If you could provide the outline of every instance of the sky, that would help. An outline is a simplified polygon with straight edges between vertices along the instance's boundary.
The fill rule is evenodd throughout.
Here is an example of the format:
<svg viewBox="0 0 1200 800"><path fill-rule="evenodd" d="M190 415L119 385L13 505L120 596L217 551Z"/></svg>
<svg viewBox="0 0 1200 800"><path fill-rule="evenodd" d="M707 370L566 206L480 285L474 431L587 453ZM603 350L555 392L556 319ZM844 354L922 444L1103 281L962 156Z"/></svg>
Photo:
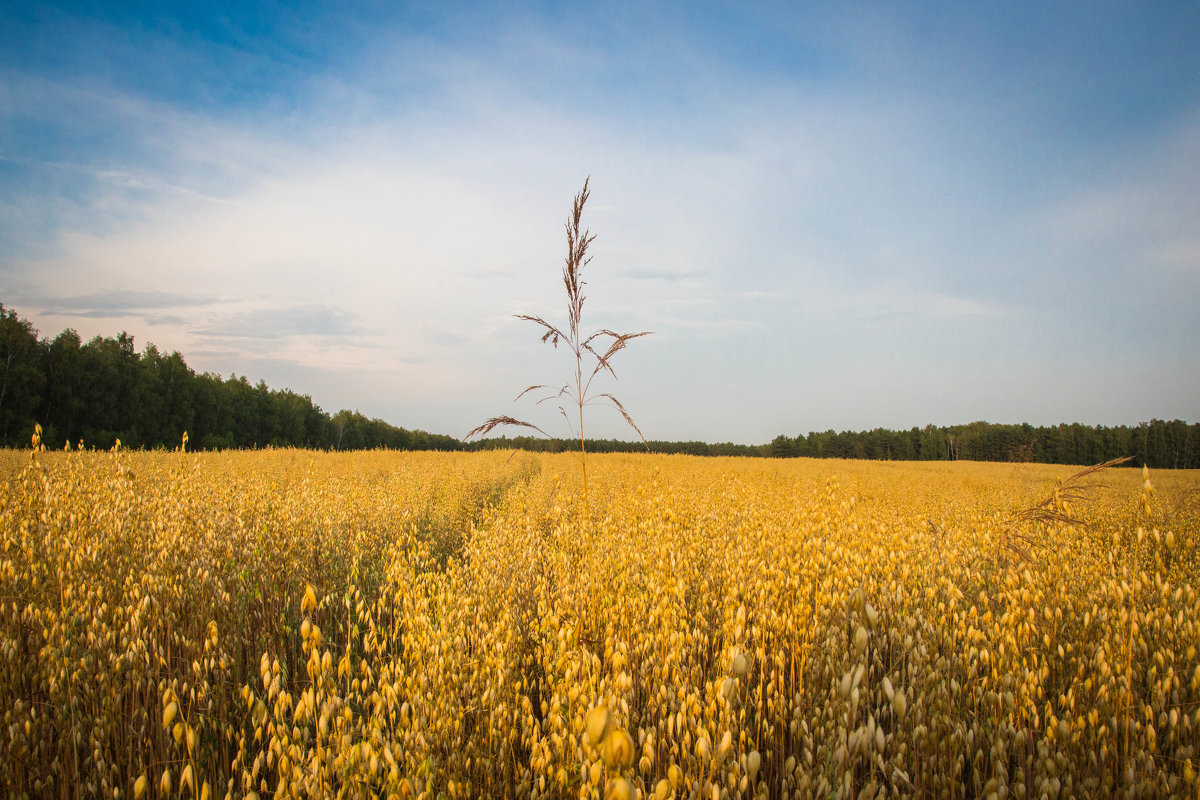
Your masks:
<svg viewBox="0 0 1200 800"><path fill-rule="evenodd" d="M1131 424L1155 418L1200 421L1200 3L1170 3L383 3L8 3L0 9L0 298L50 338L69 326L86 338L129 331L138 346L180 351L195 370L244 376L309 395L325 410L351 408L402 426L461 436L491 415L521 416L560 436L570 433L555 408L512 399L530 383L564 384L574 377L573 355L539 342L540 331L514 314L538 315L565 326L564 225L573 197L590 178L583 223L594 235L581 328L649 332L613 359L617 377L594 386L619 397L648 439L765 442L780 434L992 422ZM635 438L616 411L598 404L584 420L588 436Z"/></svg>

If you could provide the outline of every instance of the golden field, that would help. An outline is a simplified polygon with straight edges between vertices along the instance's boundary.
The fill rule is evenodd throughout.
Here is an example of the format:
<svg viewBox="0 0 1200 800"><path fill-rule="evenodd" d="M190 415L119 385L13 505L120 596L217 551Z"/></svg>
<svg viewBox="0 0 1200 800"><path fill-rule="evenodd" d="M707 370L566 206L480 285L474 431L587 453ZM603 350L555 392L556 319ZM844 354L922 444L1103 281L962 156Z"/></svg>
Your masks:
<svg viewBox="0 0 1200 800"><path fill-rule="evenodd" d="M588 505L574 457L520 454L324 453L279 450L235 453L0 453L0 650L0 788L11 797L954 797L1200 797L1200 475L1113 468L1070 483L1074 468L1003 464L747 460L617 455L588 457Z"/></svg>

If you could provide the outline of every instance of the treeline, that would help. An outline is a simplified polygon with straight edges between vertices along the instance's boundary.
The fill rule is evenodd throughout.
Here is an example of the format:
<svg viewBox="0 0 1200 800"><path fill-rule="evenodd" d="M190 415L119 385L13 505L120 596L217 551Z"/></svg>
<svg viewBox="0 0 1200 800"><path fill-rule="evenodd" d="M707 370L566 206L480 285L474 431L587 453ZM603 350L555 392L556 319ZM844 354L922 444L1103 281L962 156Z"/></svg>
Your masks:
<svg viewBox="0 0 1200 800"><path fill-rule="evenodd" d="M983 422L939 427L931 425L898 432L883 428L862 432L812 432L792 438L782 435L773 440L767 448L767 454L774 457L802 457L892 460L961 460L1027 462L1088 465L1132 455L1131 467L1146 465L1152 468L1200 468L1200 424L1155 420L1132 426L1105 427L1068 424L1035 427L1028 424L999 424Z"/></svg>
<svg viewBox="0 0 1200 800"><path fill-rule="evenodd" d="M1049 463L1072 465L1090 465L1132 455L1130 466L1157 468L1200 468L1200 424L1155 420L1132 426L1103 427L1074 424L1039 426L978 422L954 426L934 426L898 431L881 428L869 431L813 432L792 437L781 435L768 444L755 446L726 443L648 441L587 440L588 452L644 452L709 456L792 457L894 460L960 460ZM466 450L513 448L538 452L559 452L578 449L578 441L521 436L492 438L467 443Z"/></svg>
<svg viewBox="0 0 1200 800"><path fill-rule="evenodd" d="M152 343L138 353L128 333L82 342L75 330L67 329L52 339L40 339L32 324L0 303L0 446L28 447L35 422L42 424L43 442L49 447L75 446L109 448L119 438L123 446L138 448L178 447L186 430L191 448L300 447L330 449L461 449L461 443L453 437L400 428L346 409L329 416L306 395L271 389L262 381L252 385L244 376L227 378L193 371L178 352L162 353Z"/></svg>
<svg viewBox="0 0 1200 800"><path fill-rule="evenodd" d="M82 341L71 328L52 339L40 339L31 324L0 303L0 446L28 447L34 423L41 423L45 445L108 448L119 438L124 446L137 448L178 447L183 431L188 431L190 448L215 449L275 446L344 450L383 448L403 450L476 450L512 448L538 452L574 450L578 442L530 437L498 437L464 443L454 437L401 428L345 409L330 416L306 395L270 389L265 383L193 371L178 352L162 353L151 343L138 353L128 333ZM1133 455L1131 465L1155 468L1200 468L1200 424L1155 420L1132 426L1105 427L1076 424L1041 426L976 422L965 425L889 430L812 432L791 437L782 434L764 446L701 442L587 440L589 453L644 452L709 456L794 457L896 460L960 460L1030 462L1087 465Z"/></svg>

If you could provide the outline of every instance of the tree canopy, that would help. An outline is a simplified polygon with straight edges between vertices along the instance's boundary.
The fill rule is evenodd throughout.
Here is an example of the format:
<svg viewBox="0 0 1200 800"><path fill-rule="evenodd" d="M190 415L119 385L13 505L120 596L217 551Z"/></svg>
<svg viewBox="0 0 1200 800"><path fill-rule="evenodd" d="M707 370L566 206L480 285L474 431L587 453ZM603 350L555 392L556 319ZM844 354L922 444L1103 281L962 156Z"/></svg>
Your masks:
<svg viewBox="0 0 1200 800"><path fill-rule="evenodd" d="M854 458L885 460L956 460L1030 462L1082 465L1101 463L1112 459L1133 456L1130 466L1146 465L1152 468L1200 468L1200 424L1155 419L1132 426L1089 426L1076 423L1037 427L1027 424L1002 424L983 422L941 427L930 425L897 431L882 428L859 432L811 432L794 437L780 436L770 443L768 455L779 457Z"/></svg>
<svg viewBox="0 0 1200 800"><path fill-rule="evenodd" d="M453 437L406 429L346 409L331 416L314 403L309 395L269 388L262 380L253 385L247 377L196 373L178 352L162 353L151 343L138 353L132 336L122 332L115 338L97 336L86 343L70 328L51 339L41 339L31 324L0 303L0 446L27 446L35 423L41 423L45 445L108 448L119 438L124 446L139 448L178 447L186 430L190 447L205 449L268 447L297 447L331 449L460 449L461 443Z"/></svg>

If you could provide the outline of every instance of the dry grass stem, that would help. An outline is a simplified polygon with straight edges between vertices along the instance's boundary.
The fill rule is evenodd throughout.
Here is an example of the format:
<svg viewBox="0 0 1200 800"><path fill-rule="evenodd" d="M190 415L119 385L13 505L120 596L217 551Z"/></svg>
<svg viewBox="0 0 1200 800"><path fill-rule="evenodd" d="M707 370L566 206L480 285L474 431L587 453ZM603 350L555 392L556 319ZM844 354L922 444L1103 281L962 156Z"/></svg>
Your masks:
<svg viewBox="0 0 1200 800"><path fill-rule="evenodd" d="M566 223L567 253L561 273L567 297L567 327L565 332L539 315L515 314L517 319L534 323L542 331L541 342L551 344L556 350L561 341L567 346L574 358L574 380L553 393L541 398L537 404L549 401L566 401L575 407L574 421L563 402L558 407L572 436L579 439L579 458L583 473L585 506L588 506L587 475L587 453L584 420L584 408L593 405L610 405L638 435L645 446L645 437L621 402L610 392L591 392L592 382L602 371L617 379L611 360L634 339L651 334L649 331L622 334L603 327L581 339L580 328L585 297L583 290L586 284L582 277L583 269L592 261L587 250L596 237L581 227L584 208L590 196L589 180L585 180L583 188L574 198L571 212ZM469 432L463 439L486 435L500 426L516 426L532 429L551 439L555 439L536 425L502 414L489 419ZM517 396L517 401L532 391L553 388L547 384L536 384L528 387ZM595 361L585 379L584 354L591 356ZM607 346L600 349L593 344L602 345L607 338Z"/></svg>

